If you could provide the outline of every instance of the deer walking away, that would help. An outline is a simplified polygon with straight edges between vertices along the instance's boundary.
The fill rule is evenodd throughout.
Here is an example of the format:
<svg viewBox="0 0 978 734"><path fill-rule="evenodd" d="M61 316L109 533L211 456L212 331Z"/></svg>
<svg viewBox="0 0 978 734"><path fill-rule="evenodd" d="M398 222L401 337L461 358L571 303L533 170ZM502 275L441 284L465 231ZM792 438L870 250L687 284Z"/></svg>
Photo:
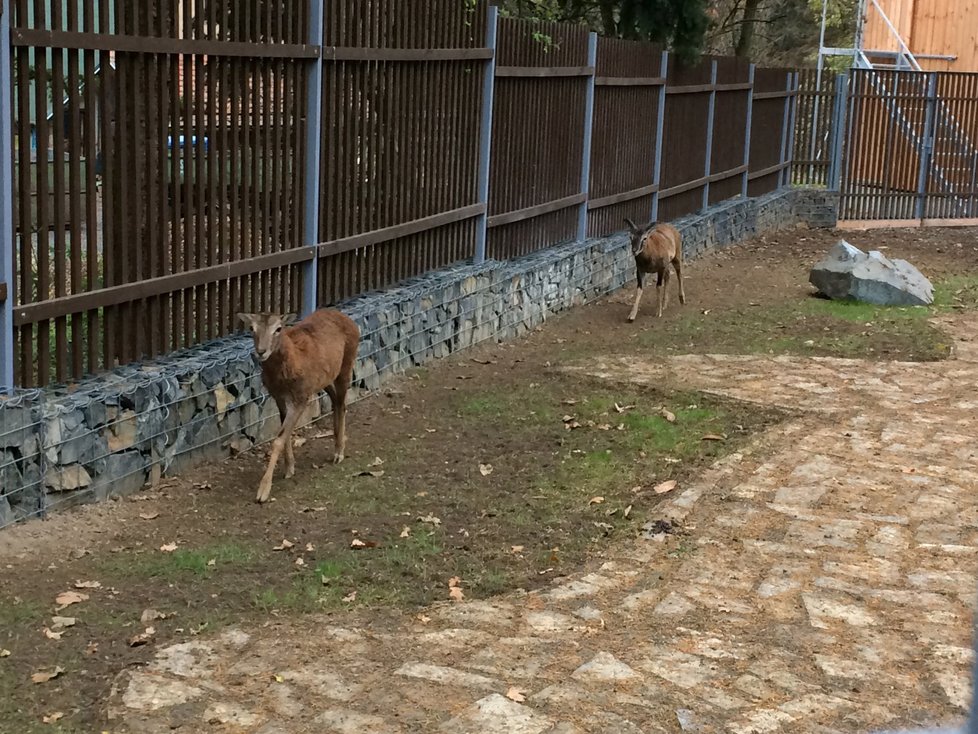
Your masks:
<svg viewBox="0 0 978 734"><path fill-rule="evenodd" d="M286 456L286 479L295 474L292 434L309 401L325 390L331 398L335 443L334 463L340 463L344 457L346 441L345 422L347 393L350 386L360 338L359 327L348 317L336 310L317 310L293 326L287 325L295 316L270 313L238 314L239 319L249 327L253 335L255 351L261 363L263 383L277 404L282 423L281 428L273 443L268 465L259 485L256 501L262 503L269 499L274 471L284 449Z"/></svg>

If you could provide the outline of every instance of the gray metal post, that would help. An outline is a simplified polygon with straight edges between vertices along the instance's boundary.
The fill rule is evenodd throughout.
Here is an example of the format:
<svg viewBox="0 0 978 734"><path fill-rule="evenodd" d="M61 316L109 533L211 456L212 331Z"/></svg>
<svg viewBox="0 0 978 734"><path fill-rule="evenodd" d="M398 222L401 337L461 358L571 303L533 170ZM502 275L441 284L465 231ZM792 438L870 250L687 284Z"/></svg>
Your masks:
<svg viewBox="0 0 978 734"><path fill-rule="evenodd" d="M491 142L496 60L495 53L497 42L498 10L497 6L489 6L488 11L488 20L486 38L486 47L492 50L492 56L485 65L483 84L483 101L480 126L480 144L477 195L479 203L483 204L485 208L477 223L474 263L483 263L486 258Z"/></svg>
<svg viewBox="0 0 978 734"><path fill-rule="evenodd" d="M784 100L782 132L781 140L780 163L783 167L787 159L787 145L790 108L792 75L790 72L786 74L786 85L785 89L786 93ZM778 189L782 188L784 179L783 177L784 167L778 173Z"/></svg>
<svg viewBox="0 0 978 734"><path fill-rule="evenodd" d="M976 182L976 177L978 177L978 152L975 152L972 157L971 182L970 188L971 194L968 201L968 207L966 215L969 218L974 217L975 192Z"/></svg>
<svg viewBox="0 0 978 734"><path fill-rule="evenodd" d="M915 218L922 220L925 214L925 206L931 159L934 145L934 137L936 98L937 78L936 72L929 72L927 80L927 98L926 102L924 131L921 141L920 161L918 175L917 198L915 209Z"/></svg>
<svg viewBox="0 0 978 734"><path fill-rule="evenodd" d="M657 221L659 204L659 188L661 184L661 166L664 137L665 112L667 95L666 90L666 80L668 76L669 54L663 51L661 57L659 77L664 80L659 89L659 96L657 110L656 133L653 176L653 184L656 188L653 197L651 217L651 221Z"/></svg>
<svg viewBox="0 0 978 734"><path fill-rule="evenodd" d="M784 162L789 164L782 171L782 186L791 186L792 167L794 158L794 142L797 119L797 108L798 94L800 86L800 76L799 72L795 72L791 75L792 79L792 83L791 87L792 95L789 99L789 108L788 135L786 149L786 158Z"/></svg>
<svg viewBox="0 0 978 734"><path fill-rule="evenodd" d="M718 62L714 60L711 67L711 88L708 106L707 128L706 137L705 160L705 172L704 174L707 178L703 188L702 203L702 209L706 209L709 205L709 197L710 183L709 178L711 174L712 158L712 151L714 131L716 96L716 89L718 70Z"/></svg>
<svg viewBox="0 0 978 734"><path fill-rule="evenodd" d="M304 174L304 204L303 245L315 248L319 241L322 114L323 69L322 46L324 35L324 0L309 0L309 19L308 38L310 44L319 47L320 51L308 68L308 79L306 103L306 124ZM303 284L302 315L307 316L318 307L318 257L314 257L303 265Z"/></svg>
<svg viewBox="0 0 978 734"><path fill-rule="evenodd" d="M848 77L844 74L836 75L831 128L830 147L830 156L826 182L829 190L834 191L841 191L843 145L845 137L846 113L848 89Z"/></svg>
<svg viewBox="0 0 978 734"><path fill-rule="evenodd" d="M753 105L754 85L756 68L755 64L750 64L748 81L750 85L748 92L748 97L746 115L745 137L743 161L745 169L742 175L741 196L746 199L748 195L751 136Z"/></svg>
<svg viewBox="0 0 978 734"><path fill-rule="evenodd" d="M6 283L7 295L0 307L0 392L14 388L13 332L14 268L13 186L11 85L10 8L9 0L0 0L0 283Z"/></svg>
<svg viewBox="0 0 978 734"><path fill-rule="evenodd" d="M586 79L587 86L586 93L581 178L581 186L580 190L585 196L579 207L578 227L578 241L586 240L587 234L588 202L589 194L593 124L594 99L595 95L595 74L591 73ZM596 32L591 32L589 36L588 51L588 65L592 70L596 70L598 37Z"/></svg>

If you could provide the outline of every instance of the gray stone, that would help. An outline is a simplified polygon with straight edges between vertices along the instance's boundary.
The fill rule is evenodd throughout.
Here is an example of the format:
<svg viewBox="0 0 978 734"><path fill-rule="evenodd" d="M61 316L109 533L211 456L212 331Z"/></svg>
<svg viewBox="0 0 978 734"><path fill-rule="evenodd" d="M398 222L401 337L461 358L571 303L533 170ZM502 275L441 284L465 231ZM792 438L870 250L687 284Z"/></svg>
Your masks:
<svg viewBox="0 0 978 734"><path fill-rule="evenodd" d="M878 305L920 306L933 304L933 285L914 266L903 260L890 260L877 251L871 251L868 255L842 239L829 252L810 272L810 281L823 295L836 300L855 300Z"/></svg>
<svg viewBox="0 0 978 734"><path fill-rule="evenodd" d="M91 477L83 466L77 464L50 469L45 473L44 480L45 486L52 492L64 492L87 488L91 485L92 481Z"/></svg>

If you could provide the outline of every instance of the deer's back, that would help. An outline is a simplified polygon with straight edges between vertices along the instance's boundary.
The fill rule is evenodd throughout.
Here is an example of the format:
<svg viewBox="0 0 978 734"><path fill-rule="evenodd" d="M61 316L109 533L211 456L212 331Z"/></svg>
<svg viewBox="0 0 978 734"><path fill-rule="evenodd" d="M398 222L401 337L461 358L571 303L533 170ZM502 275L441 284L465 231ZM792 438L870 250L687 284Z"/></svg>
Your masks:
<svg viewBox="0 0 978 734"><path fill-rule="evenodd" d="M263 370L263 377L270 393L286 393L297 399L303 399L333 383L343 372L348 380L356 357L360 336L358 327L349 317L335 310L318 310L284 332L282 356Z"/></svg>
<svg viewBox="0 0 978 734"><path fill-rule="evenodd" d="M638 265L644 269L652 271L666 268L681 252L681 235L675 227L666 223L660 223L650 229L643 239L643 247L635 257Z"/></svg>

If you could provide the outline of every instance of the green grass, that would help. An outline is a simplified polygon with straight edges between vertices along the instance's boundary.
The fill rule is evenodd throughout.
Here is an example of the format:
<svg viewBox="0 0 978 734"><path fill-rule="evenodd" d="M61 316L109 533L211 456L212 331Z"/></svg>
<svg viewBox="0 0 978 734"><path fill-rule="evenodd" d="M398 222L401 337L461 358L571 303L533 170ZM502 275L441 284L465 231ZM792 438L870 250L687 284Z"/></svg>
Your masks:
<svg viewBox="0 0 978 734"><path fill-rule="evenodd" d="M639 340L642 345L676 353L782 354L870 359L895 359L915 361L932 361L946 358L950 353L952 340L928 322L934 315L958 310L978 308L978 276L969 275L946 279L935 283L935 303L929 307L882 307L858 302L836 301L813 297L791 302L727 310L706 314L694 309L684 310L677 319L665 321L640 335Z"/></svg>
<svg viewBox="0 0 978 734"><path fill-rule="evenodd" d="M170 553L155 550L137 553L123 552L115 555L102 563L102 570L113 578L123 579L127 577L154 578L162 580L209 576L219 571L230 569L240 571L249 568L257 557L258 551L254 548L232 542L227 542L198 548L180 548Z"/></svg>

